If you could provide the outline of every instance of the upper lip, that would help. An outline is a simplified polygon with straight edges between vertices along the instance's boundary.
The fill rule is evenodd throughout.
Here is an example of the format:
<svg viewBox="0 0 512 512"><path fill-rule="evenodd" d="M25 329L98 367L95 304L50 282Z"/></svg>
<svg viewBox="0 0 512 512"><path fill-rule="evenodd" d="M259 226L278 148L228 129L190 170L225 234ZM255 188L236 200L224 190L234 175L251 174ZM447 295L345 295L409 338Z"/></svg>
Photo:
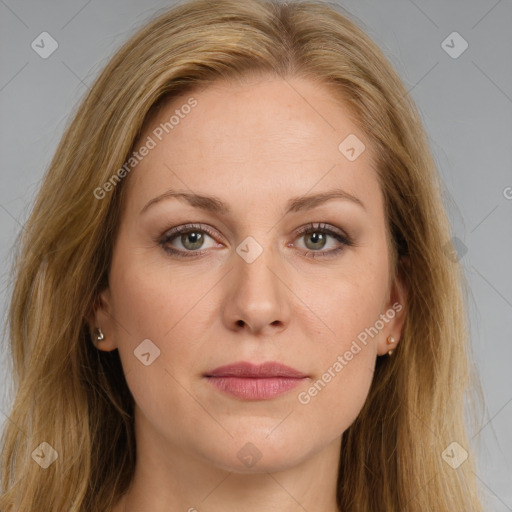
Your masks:
<svg viewBox="0 0 512 512"><path fill-rule="evenodd" d="M248 362L239 362L226 365L217 368L211 371L205 373L205 377L235 377L258 378L271 378L275 377L296 378L304 378L309 376L300 371L277 362L270 361L260 364L255 364Z"/></svg>

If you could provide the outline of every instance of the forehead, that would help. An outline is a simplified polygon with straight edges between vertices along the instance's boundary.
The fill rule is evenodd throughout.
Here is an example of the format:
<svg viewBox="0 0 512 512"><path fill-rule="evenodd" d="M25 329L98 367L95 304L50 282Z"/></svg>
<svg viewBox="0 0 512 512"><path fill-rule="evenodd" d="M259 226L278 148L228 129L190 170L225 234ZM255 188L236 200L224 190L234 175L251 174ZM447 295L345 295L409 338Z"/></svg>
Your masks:
<svg viewBox="0 0 512 512"><path fill-rule="evenodd" d="M203 89L197 89L167 101L148 119L135 150L151 138L155 145L131 173L128 193L132 196L148 199L170 188L179 188L202 194L213 194L234 200L238 197L246 201L254 197L287 197L305 195L309 190L320 192L333 187L344 187L350 194L368 196L379 194L372 151L365 134L361 132L349 107L326 86L303 78L283 79L265 76L257 76L231 82L218 81ZM346 151L351 146L360 154L354 161Z"/></svg>

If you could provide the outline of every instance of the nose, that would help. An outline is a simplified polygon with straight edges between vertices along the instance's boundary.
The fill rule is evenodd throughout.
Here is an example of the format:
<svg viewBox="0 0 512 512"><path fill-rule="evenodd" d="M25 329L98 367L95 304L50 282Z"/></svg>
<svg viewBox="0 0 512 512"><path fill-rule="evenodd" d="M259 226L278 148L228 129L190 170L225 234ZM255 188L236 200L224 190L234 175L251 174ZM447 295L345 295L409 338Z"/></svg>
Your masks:
<svg viewBox="0 0 512 512"><path fill-rule="evenodd" d="M283 267L279 263L278 258L270 248L265 248L261 254L253 261L249 263L237 254L234 255L234 268L229 274L228 293L226 293L223 315L225 323L228 329L238 331L245 330L251 334L268 335L273 335L287 328L290 318L290 310L289 297L291 293L286 285L286 280Z"/></svg>

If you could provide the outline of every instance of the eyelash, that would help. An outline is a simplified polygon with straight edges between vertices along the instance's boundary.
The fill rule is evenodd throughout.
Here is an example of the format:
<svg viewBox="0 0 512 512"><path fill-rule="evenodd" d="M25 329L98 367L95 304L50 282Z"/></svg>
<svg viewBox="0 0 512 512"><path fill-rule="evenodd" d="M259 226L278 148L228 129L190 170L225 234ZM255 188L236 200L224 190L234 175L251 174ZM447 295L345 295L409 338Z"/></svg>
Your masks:
<svg viewBox="0 0 512 512"><path fill-rule="evenodd" d="M295 234L298 237L313 233L319 233L326 234L334 238L341 243L340 247L326 251L315 251L309 250L305 252L306 257L314 258L327 258L334 257L345 249L345 247L350 247L355 245L351 238L345 235L327 227L325 223L312 223L298 229ZM192 258L201 256L208 251L208 249L193 251L184 251L170 248L167 244L181 235L193 232L200 232L208 234L210 237L215 238L215 233L206 226L198 224L186 224L188 225L179 226L165 232L163 236L158 240L158 244L169 254L182 258Z"/></svg>

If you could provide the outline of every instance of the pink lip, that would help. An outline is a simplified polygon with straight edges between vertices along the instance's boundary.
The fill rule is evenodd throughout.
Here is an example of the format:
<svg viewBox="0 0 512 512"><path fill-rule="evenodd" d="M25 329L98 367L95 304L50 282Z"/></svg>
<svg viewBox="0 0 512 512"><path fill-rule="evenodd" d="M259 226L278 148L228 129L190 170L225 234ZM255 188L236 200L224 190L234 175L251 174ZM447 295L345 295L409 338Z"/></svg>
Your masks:
<svg viewBox="0 0 512 512"><path fill-rule="evenodd" d="M297 386L306 379L308 375L289 367L276 362L268 362L258 365L246 362L240 362L217 368L205 374L206 379L220 390L231 395L247 400L261 400L273 398L284 393Z"/></svg>

